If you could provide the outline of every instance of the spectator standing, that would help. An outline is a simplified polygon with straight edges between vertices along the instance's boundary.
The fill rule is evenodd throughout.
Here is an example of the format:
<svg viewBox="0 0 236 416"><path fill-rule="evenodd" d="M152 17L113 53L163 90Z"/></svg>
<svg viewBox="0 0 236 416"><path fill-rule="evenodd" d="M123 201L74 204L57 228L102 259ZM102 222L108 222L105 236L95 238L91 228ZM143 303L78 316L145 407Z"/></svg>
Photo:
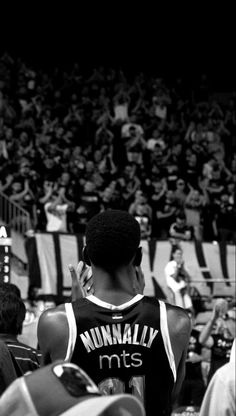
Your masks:
<svg viewBox="0 0 236 416"><path fill-rule="evenodd" d="M135 193L139 188L141 183L139 178L136 172L137 170L136 166L133 162L132 164L127 164L125 167L123 174L120 175L117 180L117 188L119 191L123 200L124 200L124 208L127 209L133 200Z"/></svg>
<svg viewBox="0 0 236 416"><path fill-rule="evenodd" d="M75 226L75 232L84 234L87 222L95 215L100 212L102 208L101 199L96 189L96 186L93 181L87 180L84 185L83 189L79 198L78 204L76 210L74 228Z"/></svg>
<svg viewBox="0 0 236 416"><path fill-rule="evenodd" d="M30 182L28 178L23 180L17 177L13 179L13 180L9 189L8 190L9 200L18 204L30 214L31 229L35 226L36 222L36 211L35 196L32 189L30 187ZM12 219L12 226L21 224L22 225L25 219L19 215ZM29 227L29 224L26 223L25 225Z"/></svg>
<svg viewBox="0 0 236 416"><path fill-rule="evenodd" d="M68 203L65 200L65 195L63 187L59 190L54 190L51 196L49 201L45 203L44 207L47 220L46 229L46 231L52 232L57 231L63 232L67 232L67 220L66 215L68 207Z"/></svg>
<svg viewBox="0 0 236 416"><path fill-rule="evenodd" d="M157 237L161 239L167 239L168 237L170 227L174 220L177 211L177 207L175 198L173 190L167 190L162 205L154 214L157 218L157 223L156 228L158 233Z"/></svg>
<svg viewBox="0 0 236 416"><path fill-rule="evenodd" d="M135 199L133 203L129 206L128 212L135 217L135 218L139 223L141 231L141 239L146 239L150 237L152 232L152 209L150 205L148 204L146 195L144 194L142 190L137 190L135 194Z"/></svg>
<svg viewBox="0 0 236 416"><path fill-rule="evenodd" d="M129 106L130 100L129 95L123 90L121 90L114 96L113 101L114 121L115 123L119 122L117 123L128 121L129 117Z"/></svg>
<svg viewBox="0 0 236 416"><path fill-rule="evenodd" d="M101 210L106 211L104 210L111 209L117 209L121 206L120 205L122 202L118 192L116 188L116 183L115 181L111 181L111 183L100 193L101 203Z"/></svg>
<svg viewBox="0 0 236 416"><path fill-rule="evenodd" d="M137 126L131 124L128 131L126 138L125 146L127 155L127 158L128 162L137 164L138 166L142 166L143 162L143 153L146 147L146 143L143 137L143 131L140 132L137 128Z"/></svg>
<svg viewBox="0 0 236 416"><path fill-rule="evenodd" d="M181 307L188 310L192 311L193 307L191 298L188 292L188 285L190 282L190 277L187 271L184 266L183 255L182 249L180 247L175 247L172 254L174 260L170 260L165 267L165 272L166 282L169 289L170 289L172 301L174 305Z"/></svg>
<svg viewBox="0 0 236 416"><path fill-rule="evenodd" d="M184 208L187 220L187 224L188 226L192 226L194 231L194 238L197 240L202 240L203 228L202 230L203 219L203 215L204 209L208 202L208 199L205 191L203 188L203 192L199 192L201 191L192 187L189 192L185 201Z"/></svg>
<svg viewBox="0 0 236 416"><path fill-rule="evenodd" d="M216 233L218 241L222 241L227 242L231 244L234 244L236 237L236 210L234 205L230 203L230 196L225 192L223 192L220 197L218 202L215 206L215 217Z"/></svg>
<svg viewBox="0 0 236 416"><path fill-rule="evenodd" d="M179 208L183 208L188 194L188 188L184 179L180 178L178 178L175 185L175 188L174 192L175 198L179 206Z"/></svg>
<svg viewBox="0 0 236 416"><path fill-rule="evenodd" d="M223 299L218 299L215 304L213 310L211 319L208 321L202 330L200 335L199 340L202 345L206 346L211 349L211 359L209 372L208 377L208 384L214 374L220 367L229 362L231 350L235 336L235 321L231 322L233 321L227 316L228 306L227 301Z"/></svg>

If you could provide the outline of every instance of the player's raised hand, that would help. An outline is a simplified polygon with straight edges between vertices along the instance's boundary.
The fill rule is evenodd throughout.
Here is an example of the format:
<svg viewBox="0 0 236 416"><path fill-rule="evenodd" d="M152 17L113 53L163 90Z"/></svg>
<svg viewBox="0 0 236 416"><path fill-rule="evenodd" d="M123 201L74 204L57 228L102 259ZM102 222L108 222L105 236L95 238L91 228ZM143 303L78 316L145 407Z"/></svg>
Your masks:
<svg viewBox="0 0 236 416"><path fill-rule="evenodd" d="M93 283L92 276L92 272L91 267L87 266L83 261L80 261L77 266L76 271L73 265L69 264L68 268L70 272L72 281L72 301L74 301L87 296L94 293Z"/></svg>

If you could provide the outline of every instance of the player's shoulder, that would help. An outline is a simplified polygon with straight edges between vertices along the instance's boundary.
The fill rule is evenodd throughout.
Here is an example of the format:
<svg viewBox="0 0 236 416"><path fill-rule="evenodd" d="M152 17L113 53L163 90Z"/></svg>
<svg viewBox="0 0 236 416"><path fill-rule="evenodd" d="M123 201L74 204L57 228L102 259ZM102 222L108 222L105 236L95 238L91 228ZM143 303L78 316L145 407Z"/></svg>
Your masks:
<svg viewBox="0 0 236 416"><path fill-rule="evenodd" d="M66 315L65 304L61 304L57 306L56 307L47 309L44 311L42 313L39 318L39 326L46 322L48 323L46 324L54 324L58 322L62 322L64 316L65 319Z"/></svg>
<svg viewBox="0 0 236 416"><path fill-rule="evenodd" d="M167 313L168 318L176 320L181 319L181 320L190 322L190 318L189 315L186 310L178 306L170 304L171 303L165 302Z"/></svg>
<svg viewBox="0 0 236 416"><path fill-rule="evenodd" d="M180 307L166 303L168 325L171 329L172 332L174 332L178 333L179 331L183 331L187 333L190 333L192 328L191 320L187 312L187 311Z"/></svg>

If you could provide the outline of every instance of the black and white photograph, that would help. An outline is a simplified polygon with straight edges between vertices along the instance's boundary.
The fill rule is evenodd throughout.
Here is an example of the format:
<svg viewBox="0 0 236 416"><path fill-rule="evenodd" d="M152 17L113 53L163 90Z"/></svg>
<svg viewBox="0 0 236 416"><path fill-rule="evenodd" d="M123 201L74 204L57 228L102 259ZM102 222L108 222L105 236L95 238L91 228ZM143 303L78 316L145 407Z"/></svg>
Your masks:
<svg viewBox="0 0 236 416"><path fill-rule="evenodd" d="M121 2L12 3L2 8L0 34L0 416L234 416L236 411L235 377L236 339L236 76L234 11L226 4L127 3Z"/></svg>

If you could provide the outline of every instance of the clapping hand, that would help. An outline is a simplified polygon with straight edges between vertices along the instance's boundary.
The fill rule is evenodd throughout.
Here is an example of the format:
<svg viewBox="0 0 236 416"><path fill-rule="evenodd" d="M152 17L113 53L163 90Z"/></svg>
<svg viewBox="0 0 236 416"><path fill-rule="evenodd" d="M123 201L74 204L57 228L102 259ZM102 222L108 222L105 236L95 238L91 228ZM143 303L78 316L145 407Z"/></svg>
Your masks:
<svg viewBox="0 0 236 416"><path fill-rule="evenodd" d="M227 313L228 309L228 304L226 300L221 298L216 300L213 311L213 318L216 319L217 319L223 316Z"/></svg>
<svg viewBox="0 0 236 416"><path fill-rule="evenodd" d="M71 265L70 263L68 267L71 275L72 281L72 301L74 301L92 294L94 293L94 290L92 276L92 271L91 267L86 265L83 261L80 261L76 269Z"/></svg>

